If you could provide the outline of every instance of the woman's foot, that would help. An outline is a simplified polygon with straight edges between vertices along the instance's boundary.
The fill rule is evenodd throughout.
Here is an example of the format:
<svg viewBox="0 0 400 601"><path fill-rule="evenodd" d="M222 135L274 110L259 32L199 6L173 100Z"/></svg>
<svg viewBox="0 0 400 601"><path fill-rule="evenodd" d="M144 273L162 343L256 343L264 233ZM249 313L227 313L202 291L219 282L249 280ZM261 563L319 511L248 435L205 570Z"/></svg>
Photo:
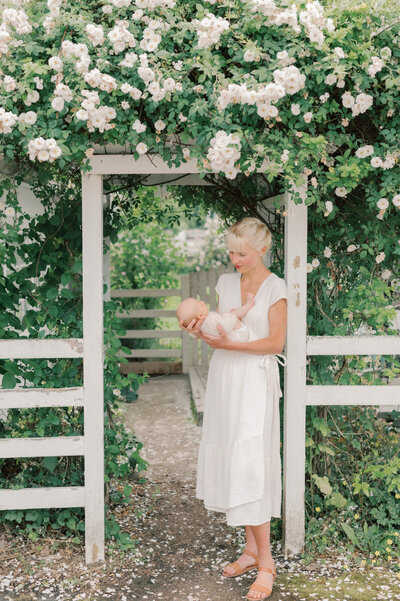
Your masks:
<svg viewBox="0 0 400 601"><path fill-rule="evenodd" d="M267 589L272 592L273 585L274 581L274 575L269 572L263 571L259 569L256 580L254 581L253 585L256 585L255 588L261 587L265 589L263 592L255 590L250 589L248 593L246 598L252 601L260 601L268 598L272 594L266 592ZM267 568L275 572L275 564L273 560L258 566L260 568Z"/></svg>
<svg viewBox="0 0 400 601"><path fill-rule="evenodd" d="M257 565L257 550L253 551L249 549L245 549L241 556L233 563L228 564L224 567L223 574L226 576L233 576L236 574L243 573L242 570L250 571L251 567L255 568ZM250 552L251 554L247 553Z"/></svg>

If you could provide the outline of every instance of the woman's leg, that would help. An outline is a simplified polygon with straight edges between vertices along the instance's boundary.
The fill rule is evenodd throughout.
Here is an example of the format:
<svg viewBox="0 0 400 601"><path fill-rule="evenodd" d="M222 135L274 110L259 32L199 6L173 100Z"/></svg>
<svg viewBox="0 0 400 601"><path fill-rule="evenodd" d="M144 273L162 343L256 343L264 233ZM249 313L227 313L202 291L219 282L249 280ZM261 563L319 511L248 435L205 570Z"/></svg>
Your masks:
<svg viewBox="0 0 400 601"><path fill-rule="evenodd" d="M251 531L257 546L258 552L258 561L259 567L263 567L274 568L274 563L271 552L270 543L270 522L265 523L257 526L251 526ZM261 585L272 590L273 584L273 577L270 573L258 571L256 582ZM250 598L257 600L265 597L265 594L254 591L248 594Z"/></svg>
<svg viewBox="0 0 400 601"><path fill-rule="evenodd" d="M246 540L246 544L245 549L257 555L257 544L250 526L245 526ZM252 565L255 563L255 559L245 553L244 553L236 560L243 569ZM228 564L224 569L224 573L230 574L234 573L235 569Z"/></svg>

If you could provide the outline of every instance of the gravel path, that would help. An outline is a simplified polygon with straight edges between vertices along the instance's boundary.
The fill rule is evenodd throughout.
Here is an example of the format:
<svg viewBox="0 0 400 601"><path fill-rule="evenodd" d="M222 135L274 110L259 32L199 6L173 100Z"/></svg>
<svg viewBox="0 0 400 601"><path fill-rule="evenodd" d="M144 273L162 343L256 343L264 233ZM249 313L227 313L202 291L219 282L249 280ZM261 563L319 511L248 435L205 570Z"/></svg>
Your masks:
<svg viewBox="0 0 400 601"><path fill-rule="evenodd" d="M155 378L140 387L139 397L133 404L123 404L120 417L144 444L142 455L149 463L149 469L131 482L132 492L128 506L114 505L111 510L119 526L136 545L132 551L123 552L109 540L106 549L106 562L85 566L83 546L48 538L34 543L18 538L8 531L0 532L0 601L106 601L235 601L243 598L255 576L253 572L236 579L227 579L221 576L223 564L236 558L244 542L243 528L231 528L226 525L224 515L206 511L202 502L195 498L195 477L198 445L201 431L192 418L188 379L184 376L164 376ZM277 579L270 601L367 601L400 599L400 576L381 567L371 570L355 566L351 569L347 558L338 556L335 550L328 556L317 558L308 566L298 558L286 562L282 555L279 541L273 542L273 553L277 569ZM125 483L113 484L112 489L123 489Z"/></svg>

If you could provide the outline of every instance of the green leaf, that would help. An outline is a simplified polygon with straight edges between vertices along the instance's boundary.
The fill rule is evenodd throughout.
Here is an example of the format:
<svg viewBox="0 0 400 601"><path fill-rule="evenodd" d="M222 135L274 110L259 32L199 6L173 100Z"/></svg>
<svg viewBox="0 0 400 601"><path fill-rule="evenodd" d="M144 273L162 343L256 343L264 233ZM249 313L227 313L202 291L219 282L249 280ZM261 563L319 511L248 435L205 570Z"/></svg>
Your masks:
<svg viewBox="0 0 400 601"><path fill-rule="evenodd" d="M7 373L3 375L2 382L2 388L9 389L13 389L16 385L17 381L13 374L9 373Z"/></svg>
<svg viewBox="0 0 400 601"><path fill-rule="evenodd" d="M327 501L327 503L336 507L340 509L342 509L347 505L347 501L345 497L340 493L336 491L332 493L330 497Z"/></svg>
<svg viewBox="0 0 400 601"><path fill-rule="evenodd" d="M58 463L58 457L45 457L42 462L43 466L51 472L53 472L55 469Z"/></svg>
<svg viewBox="0 0 400 601"><path fill-rule="evenodd" d="M62 274L61 278L61 282L63 286L69 285L68 284L71 280L71 274L68 272L66 272Z"/></svg>
<svg viewBox="0 0 400 601"><path fill-rule="evenodd" d="M124 488L123 494L126 498L130 497L131 494L133 489L132 490L132 486L128 485L127 484Z"/></svg>
<svg viewBox="0 0 400 601"><path fill-rule="evenodd" d="M330 430L329 425L326 420L322 419L323 418L313 417L312 422L313 426L320 431L323 435L323 436L327 436L329 434Z"/></svg>
<svg viewBox="0 0 400 601"><path fill-rule="evenodd" d="M353 544L359 548L361 548L361 546L357 536L356 535L353 529L353 528L346 523L342 523L341 525L345 533L349 539Z"/></svg>
<svg viewBox="0 0 400 601"><path fill-rule="evenodd" d="M328 477L326 476L321 477L316 474L313 474L312 477L320 491L325 495L331 495L332 491L332 488L329 481Z"/></svg>
<svg viewBox="0 0 400 601"><path fill-rule="evenodd" d="M47 290L46 297L48 300L52 300L56 298L58 295L58 290L55 288L51 288Z"/></svg>

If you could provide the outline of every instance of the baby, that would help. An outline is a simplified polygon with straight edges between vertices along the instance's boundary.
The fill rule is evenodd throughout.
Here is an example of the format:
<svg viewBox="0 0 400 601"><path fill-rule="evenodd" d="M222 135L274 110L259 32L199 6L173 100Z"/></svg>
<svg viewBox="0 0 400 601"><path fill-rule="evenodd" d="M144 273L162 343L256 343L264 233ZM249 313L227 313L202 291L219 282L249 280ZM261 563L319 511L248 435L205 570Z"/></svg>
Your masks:
<svg viewBox="0 0 400 601"><path fill-rule="evenodd" d="M246 304L237 309L233 309L229 312L226 312L221 314L214 311L209 311L205 302L197 300L193 298L188 298L181 302L176 311L177 318L181 324L185 327L194 319L198 319L202 317L206 317L200 329L204 333L214 336L218 336L222 333L218 330L217 325L221 326L231 340L242 342L247 342L249 335L248 327L240 321L255 304L254 295L250 293L247 296Z"/></svg>

